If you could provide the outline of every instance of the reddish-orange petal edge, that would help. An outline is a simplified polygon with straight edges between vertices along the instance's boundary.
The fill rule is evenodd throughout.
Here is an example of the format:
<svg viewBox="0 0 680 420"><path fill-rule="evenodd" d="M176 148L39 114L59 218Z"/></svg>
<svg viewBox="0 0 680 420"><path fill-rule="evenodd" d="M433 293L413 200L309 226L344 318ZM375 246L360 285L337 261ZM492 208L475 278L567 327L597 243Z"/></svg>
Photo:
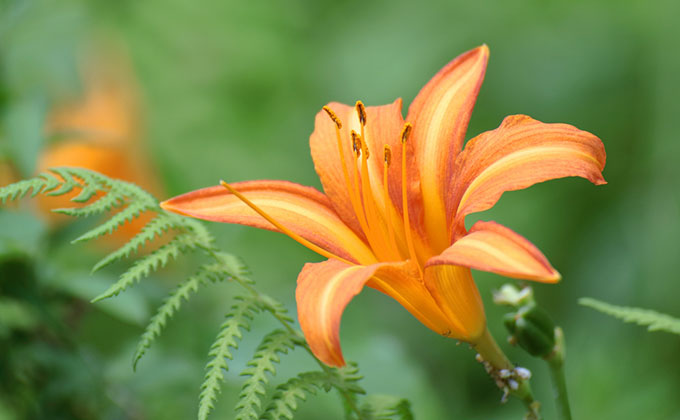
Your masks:
<svg viewBox="0 0 680 420"><path fill-rule="evenodd" d="M456 226L459 232L467 214L486 210L493 206L504 192L526 188L536 183L558 178L573 176L583 177L597 185L606 183L601 173L605 165L606 159L605 149L600 139L592 134L567 124L546 124L524 115L507 116L499 128L484 133L469 141L464 150L457 158L455 179L457 183L451 197L456 204Z"/></svg>
<svg viewBox="0 0 680 420"><path fill-rule="evenodd" d="M267 181L236 182L231 186L287 229L330 253L348 260L364 263L371 263L376 260L370 249L336 214L325 196L315 189L286 181ZM223 186L215 186L194 191L170 199L160 204L163 209L195 218L217 222L241 224L274 231L278 229Z"/></svg>
<svg viewBox="0 0 680 420"><path fill-rule="evenodd" d="M464 266L484 271L493 272L504 276L550 283L554 283L560 280L560 275L551 265L543 254L528 240L508 228L494 222L487 222L479 221L473 225L469 233L459 239L441 254L428 260L427 266L448 265Z"/></svg>
<svg viewBox="0 0 680 420"><path fill-rule="evenodd" d="M341 316L346 306L352 298L358 294L366 283L383 264L373 264L368 266L352 265L335 260L328 260L321 263L309 263L304 266L298 277L296 296L298 316L302 330L311 349L316 357L327 365L340 367L345 365L340 345L339 333Z"/></svg>
<svg viewBox="0 0 680 420"><path fill-rule="evenodd" d="M452 181L453 163L462 146L470 117L485 74L489 53L488 47L483 45L457 57L438 72L422 89L414 100L409 109L407 120L413 124L412 138L416 149L415 156L419 172L424 208L424 218L428 236L436 252L440 252L449 245L446 231L450 222L444 198Z"/></svg>

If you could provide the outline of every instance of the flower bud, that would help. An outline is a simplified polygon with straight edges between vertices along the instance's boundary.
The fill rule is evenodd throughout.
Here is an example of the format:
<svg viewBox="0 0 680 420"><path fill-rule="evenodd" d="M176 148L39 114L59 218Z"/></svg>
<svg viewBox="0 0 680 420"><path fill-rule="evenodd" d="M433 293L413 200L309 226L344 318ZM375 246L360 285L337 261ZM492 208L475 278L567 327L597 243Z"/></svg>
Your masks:
<svg viewBox="0 0 680 420"><path fill-rule="evenodd" d="M553 352L555 344L555 326L553 322L545 311L536 305L526 305L521 308L515 313L506 314L504 321L505 326L513 336L515 341L526 351L530 354L537 357L547 357Z"/></svg>

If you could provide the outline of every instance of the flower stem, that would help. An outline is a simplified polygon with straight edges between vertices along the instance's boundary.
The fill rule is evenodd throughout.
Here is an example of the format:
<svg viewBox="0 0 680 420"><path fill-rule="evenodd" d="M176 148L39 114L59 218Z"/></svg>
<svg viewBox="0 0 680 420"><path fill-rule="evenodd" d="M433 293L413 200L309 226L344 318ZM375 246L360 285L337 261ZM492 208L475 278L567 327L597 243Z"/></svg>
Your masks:
<svg viewBox="0 0 680 420"><path fill-rule="evenodd" d="M517 379L513 379L515 386L511 386L511 383L503 375L503 371L513 372L515 368L500 348L487 328L480 338L473 344L473 348L477 351L487 371L496 382L499 387L513 396L521 400L527 408L528 412L526 418L531 419L540 419L539 404L534 398L528 380Z"/></svg>
<svg viewBox="0 0 680 420"><path fill-rule="evenodd" d="M554 352L545 358L550 370L557 411L559 420L572 420L568 398L566 381L564 371L565 349L564 336L562 331L559 327L555 329L555 348Z"/></svg>

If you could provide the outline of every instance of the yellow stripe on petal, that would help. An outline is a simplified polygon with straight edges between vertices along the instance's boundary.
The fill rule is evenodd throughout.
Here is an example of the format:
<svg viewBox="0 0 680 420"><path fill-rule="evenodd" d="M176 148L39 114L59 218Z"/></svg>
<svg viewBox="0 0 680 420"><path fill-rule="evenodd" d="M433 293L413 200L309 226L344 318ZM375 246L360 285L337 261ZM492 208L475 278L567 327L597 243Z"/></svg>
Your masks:
<svg viewBox="0 0 680 420"><path fill-rule="evenodd" d="M583 177L597 185L606 183L601 173L605 165L606 155L602 143L596 136L566 124L545 124L524 115L508 116L498 129L484 133L469 141L464 151L457 157L455 178L457 183L451 196L452 202L451 208L455 210L458 233L463 229L464 217L468 214L485 210L493 206L504 192L526 188L536 183L558 178L573 176Z"/></svg>
<svg viewBox="0 0 680 420"><path fill-rule="evenodd" d="M428 261L427 267L441 265L457 265L495 273L510 277L553 283L560 280L560 275L551 265L543 254L530 242L523 237L511 230L494 222L484 222L480 221L473 226L468 234L459 239L442 253Z"/></svg>
<svg viewBox="0 0 680 420"><path fill-rule="evenodd" d="M426 265L424 272L424 283L442 311L457 327L452 330L452 337L469 342L474 342L484 333L486 326L486 320L482 301L469 268L451 265Z"/></svg>
<svg viewBox="0 0 680 420"><path fill-rule="evenodd" d="M325 196L315 189L284 181L250 181L232 184L232 187L287 229L334 255L357 262L369 264L375 262L375 257L368 247L336 214ZM198 190L175 197L162 203L161 207L169 211L205 220L246 225L274 231L280 231L245 203L222 186L217 186Z"/></svg>
<svg viewBox="0 0 680 420"><path fill-rule="evenodd" d="M341 317L345 308L352 298L357 295L381 264L375 264L368 266L354 266L335 260L329 260L321 263L309 263L304 266L298 277L296 296L298 311L298 318L305 337L312 351L316 357L327 365L339 367L344 366L345 362L341 351L339 334Z"/></svg>
<svg viewBox="0 0 680 420"><path fill-rule="evenodd" d="M488 48L484 45L459 56L437 73L419 93L410 107L407 119L414 127L413 138L425 212L424 220L428 238L435 252L440 252L449 245L447 233L450 220L444 199L452 181L453 163L461 149L468 124L485 72L489 53Z"/></svg>

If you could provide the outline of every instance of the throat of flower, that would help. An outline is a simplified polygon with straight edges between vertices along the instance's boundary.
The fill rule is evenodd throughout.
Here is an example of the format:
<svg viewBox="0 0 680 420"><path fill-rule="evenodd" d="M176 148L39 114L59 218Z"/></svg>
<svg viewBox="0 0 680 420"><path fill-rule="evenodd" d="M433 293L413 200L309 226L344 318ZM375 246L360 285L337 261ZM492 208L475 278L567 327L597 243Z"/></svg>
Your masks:
<svg viewBox="0 0 680 420"><path fill-rule="evenodd" d="M380 261L398 261L410 258L422 271L416 254L411 231L408 211L406 157L406 142L411 130L411 124L405 124L401 134L402 151L401 168L402 187L401 192L404 211L402 221L393 217L394 208L389 193L389 169L392 162L392 151L389 145L383 147L383 167L382 188L373 192L373 185L380 182L371 178L369 159L374 158L370 154L368 132L365 125L370 124L363 102L358 101L355 107L359 124L358 130L349 130L353 160L347 159L342 132L343 123L329 107L323 108L335 126L337 145L343 175L350 202L363 232L373 252ZM403 222L405 245L401 232L397 233L395 223Z"/></svg>
<svg viewBox="0 0 680 420"><path fill-rule="evenodd" d="M330 259L335 259L349 264L354 265L356 264L342 257L332 253L307 240L284 226L242 194L224 181L220 181L220 184L240 200L282 232L302 245L313 251Z"/></svg>

